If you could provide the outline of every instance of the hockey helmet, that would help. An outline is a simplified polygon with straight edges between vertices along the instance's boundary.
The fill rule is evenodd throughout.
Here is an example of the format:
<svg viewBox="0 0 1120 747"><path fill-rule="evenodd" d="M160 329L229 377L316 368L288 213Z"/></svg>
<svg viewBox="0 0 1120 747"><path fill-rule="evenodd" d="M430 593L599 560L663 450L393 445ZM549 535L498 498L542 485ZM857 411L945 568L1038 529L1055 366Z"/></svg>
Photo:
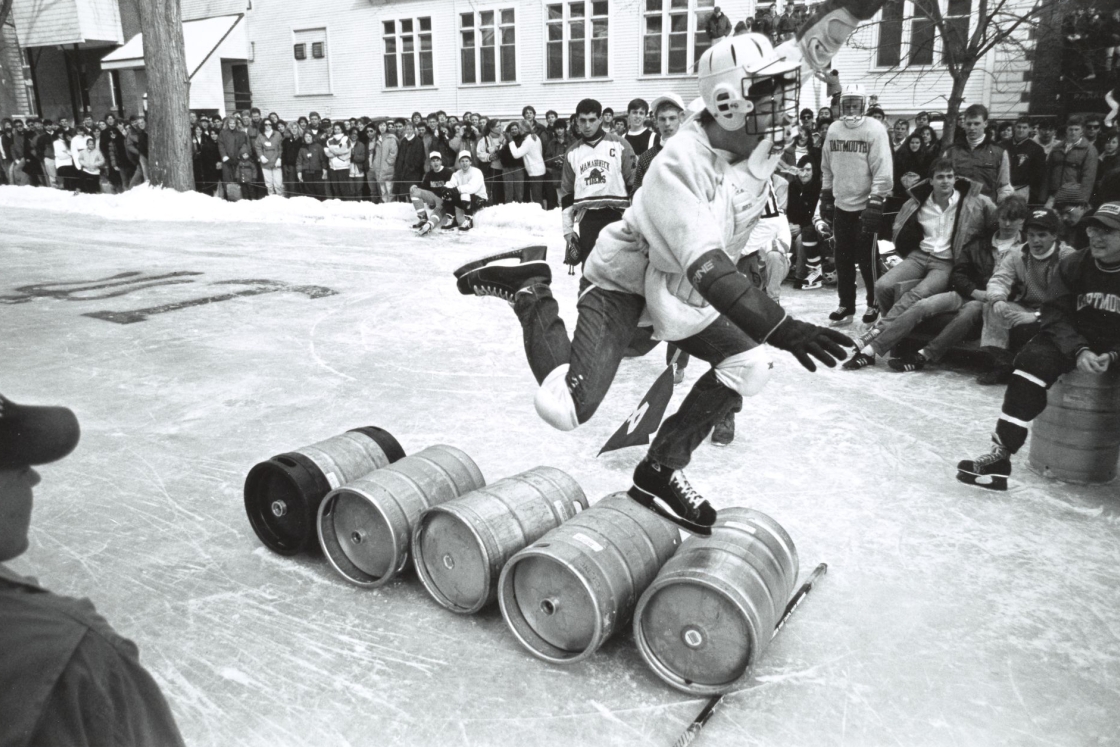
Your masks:
<svg viewBox="0 0 1120 747"><path fill-rule="evenodd" d="M849 127L856 127L862 122L867 110L867 96L864 86L858 83L844 85L840 97L839 107L841 120Z"/></svg>
<svg viewBox="0 0 1120 747"><path fill-rule="evenodd" d="M700 94L706 109L724 130L735 131L745 127L748 134L764 136L778 142L784 140L787 125L797 120L801 61L783 49L775 50L768 37L753 32L736 36L726 37L705 52L698 65Z"/></svg>

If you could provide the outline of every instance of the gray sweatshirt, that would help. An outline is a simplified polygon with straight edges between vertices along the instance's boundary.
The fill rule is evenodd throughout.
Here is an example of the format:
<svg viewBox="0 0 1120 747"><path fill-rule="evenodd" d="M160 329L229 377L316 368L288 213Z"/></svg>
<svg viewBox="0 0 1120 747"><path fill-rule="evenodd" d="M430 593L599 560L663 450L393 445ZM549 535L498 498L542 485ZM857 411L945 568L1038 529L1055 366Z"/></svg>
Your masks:
<svg viewBox="0 0 1120 747"><path fill-rule="evenodd" d="M893 160L889 136L884 126L870 117L864 117L858 126L850 127L842 121L835 121L829 127L823 145L821 169L822 173L822 190L832 190L836 208L848 212L861 211L867 207L869 196L873 193L885 197L893 190Z"/></svg>

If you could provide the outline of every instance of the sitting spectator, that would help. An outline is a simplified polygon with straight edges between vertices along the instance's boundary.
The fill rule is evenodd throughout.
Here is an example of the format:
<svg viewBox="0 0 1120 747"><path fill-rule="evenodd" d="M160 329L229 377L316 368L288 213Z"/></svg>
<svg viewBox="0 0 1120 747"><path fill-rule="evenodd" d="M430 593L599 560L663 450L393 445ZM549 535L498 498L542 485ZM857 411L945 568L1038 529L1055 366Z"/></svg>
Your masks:
<svg viewBox="0 0 1120 747"><path fill-rule="evenodd" d="M814 290L822 287L824 274L822 263L823 240L814 224L814 216L816 212L821 190L820 174L809 154L797 161L797 177L789 183L787 216L791 227L799 227L794 239L795 287L801 290Z"/></svg>
<svg viewBox="0 0 1120 747"><path fill-rule="evenodd" d="M297 162L297 174L302 194L315 198L321 201L326 199L324 184L328 174L327 158L324 148L314 132L309 129L304 132L303 137L304 144L298 155Z"/></svg>
<svg viewBox="0 0 1120 747"><path fill-rule="evenodd" d="M447 183L446 188L451 192L448 196L453 205L455 221L460 231L466 231L473 227L473 215L486 204L487 198L486 186L481 170L474 167L472 155L468 149L459 153L458 167Z"/></svg>
<svg viewBox="0 0 1120 747"><path fill-rule="evenodd" d="M1047 208L1052 208L1056 203L1067 202L1089 202L1095 183L1098 158L1097 150L1083 138L1083 119L1078 116L1072 116L1067 120L1065 145L1051 149L1047 162L1047 177L1043 184L1042 197Z"/></svg>
<svg viewBox="0 0 1120 747"><path fill-rule="evenodd" d="M370 167L368 173L368 177L371 183L371 189L375 185L381 202L386 203L393 201L393 189L395 165L397 158L398 142L395 134L389 131L389 122L384 120L378 122L375 136L370 145Z"/></svg>
<svg viewBox="0 0 1120 747"><path fill-rule="evenodd" d="M260 125L260 132L256 135L255 151L260 162L261 171L267 194L280 196L284 195L282 162L283 144L283 136L275 130L272 120L264 119Z"/></svg>
<svg viewBox="0 0 1120 747"><path fill-rule="evenodd" d="M79 163L81 191L90 194L96 194L100 192L100 180L101 170L105 165L105 159L101 152L96 146L93 136L79 136L85 139L86 147L79 152L78 165Z"/></svg>
<svg viewBox="0 0 1120 747"><path fill-rule="evenodd" d="M3 564L26 552L34 489L42 478L33 467L62 459L76 447L80 436L78 420L68 408L20 406L0 396L0 515L5 519L0 525L0 683L0 743L11 745L50 745L138 747L181 747L183 742L173 717L154 679L141 665L136 644L120 636L87 600L58 596L44 589L35 579L18 575ZM88 158L102 157L101 151L90 147Z"/></svg>
<svg viewBox="0 0 1120 747"><path fill-rule="evenodd" d="M942 151L942 155L950 159L957 175L978 182L982 185L982 194L992 200L1000 200L1013 192L1010 176L1010 165L1007 153L1003 148L993 143L987 131L989 112L983 105L973 104L967 108L964 114L964 139L949 143Z"/></svg>
<svg viewBox="0 0 1120 747"><path fill-rule="evenodd" d="M393 179L398 194L405 196L410 195L412 187L419 185L424 175L427 156L423 149L423 143L411 122L406 121L402 125L403 136L399 139Z"/></svg>
<svg viewBox="0 0 1120 747"><path fill-rule="evenodd" d="M1022 226L1030 211L1025 201L1016 194L1001 201L996 210L999 229L993 234L990 242L974 242L965 247L955 261L950 278L952 290L931 296L916 303L897 318L892 326L876 339L874 350L884 353L925 320L941 314L955 314L936 336L915 354L890 359L887 364L894 370L902 372L921 371L926 365L938 363L949 349L965 339L980 326L985 303L988 299L986 286L995 268L1005 253L1022 245Z"/></svg>
<svg viewBox="0 0 1120 747"><path fill-rule="evenodd" d="M967 251L976 251L976 246L986 244L997 222L995 206L982 192L981 185L976 181L957 177L952 162L943 156L931 165L929 181L920 183L909 190L912 196L896 217L893 236L897 252L905 258L875 283L875 296L883 316L856 341L859 352L842 366L847 370L856 370L874 364L877 356L883 356L914 328L908 321L896 326L896 321L910 308L921 300L949 290L950 277L955 261ZM901 285L919 281L899 296Z"/></svg>
<svg viewBox="0 0 1120 747"><path fill-rule="evenodd" d="M352 146L351 140L343 131L343 126L340 122L332 125L332 133L326 144L325 148L329 162L331 196L336 199L349 200L351 193L350 166Z"/></svg>
<svg viewBox="0 0 1120 747"><path fill-rule="evenodd" d="M1062 221L1062 225L1058 235L1059 241L1072 247L1077 251L1089 247L1089 238L1087 232L1087 223L1086 218L1091 212L1089 204L1084 201L1060 202L1055 209Z"/></svg>
<svg viewBox="0 0 1120 747"><path fill-rule="evenodd" d="M451 228L453 216L444 214L444 201L445 189L453 174L452 170L442 164L442 153L433 150L430 154L430 170L422 176L421 184L410 186L410 199L416 211L418 221L413 227L421 235L426 235L436 227Z"/></svg>
<svg viewBox="0 0 1120 747"><path fill-rule="evenodd" d="M1026 243L1021 249L1008 251L1001 260L987 285L987 302L985 306L981 347L990 354L994 362L991 369L978 377L977 382L983 385L1006 384L1012 374L1012 356L1009 351L1011 330L1015 327L1038 323L1041 307L1048 297L1048 288L1062 258L1074 252L1073 248L1060 242L1058 238L1061 222L1057 214L1051 209L1035 209L1025 221Z"/></svg>
<svg viewBox="0 0 1120 747"><path fill-rule="evenodd" d="M975 459L961 461L958 466L957 480L990 489L1005 490L1011 471L1011 457L1025 444L1029 425L1047 406L1047 390L1062 374L1076 369L1085 373L1102 374L1120 365L1120 203L1112 202L1101 206L1089 220L1090 248L1070 255L1061 260L1049 287L1049 293L1042 307L1040 333L1030 340L1014 361L1014 372L1004 396L1001 416L996 424L991 451Z"/></svg>
<svg viewBox="0 0 1120 747"><path fill-rule="evenodd" d="M1042 202L1043 183L1046 178L1046 153L1040 145L1029 137L1030 131L1030 123L1024 116L1013 124L1011 138L1005 144L1010 162L1011 184L1016 193L1030 204L1038 204Z"/></svg>
<svg viewBox="0 0 1120 747"><path fill-rule="evenodd" d="M652 146L655 133L646 127L646 121L649 111L649 105L645 100L638 98L631 101L628 106L628 119L629 127L624 137L631 147L636 158L640 158L642 154Z"/></svg>

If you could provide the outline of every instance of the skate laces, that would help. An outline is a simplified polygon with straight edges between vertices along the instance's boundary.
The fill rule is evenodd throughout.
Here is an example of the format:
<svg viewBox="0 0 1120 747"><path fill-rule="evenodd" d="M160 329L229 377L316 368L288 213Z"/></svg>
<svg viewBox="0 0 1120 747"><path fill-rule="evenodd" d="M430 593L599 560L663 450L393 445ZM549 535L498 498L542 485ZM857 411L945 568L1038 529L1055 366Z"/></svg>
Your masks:
<svg viewBox="0 0 1120 747"><path fill-rule="evenodd" d="M977 458L973 463L977 468L988 467L998 462L1007 458L1008 454L1005 448L995 443L990 452Z"/></svg>
<svg viewBox="0 0 1120 747"><path fill-rule="evenodd" d="M499 298L513 304L514 298L514 294L507 289L496 285L479 284L474 286L473 285L476 296L490 296Z"/></svg>
<svg viewBox="0 0 1120 747"><path fill-rule="evenodd" d="M685 476L679 471L674 471L670 479L670 484L685 502L689 504L693 509L699 509L706 503L705 499L690 484Z"/></svg>

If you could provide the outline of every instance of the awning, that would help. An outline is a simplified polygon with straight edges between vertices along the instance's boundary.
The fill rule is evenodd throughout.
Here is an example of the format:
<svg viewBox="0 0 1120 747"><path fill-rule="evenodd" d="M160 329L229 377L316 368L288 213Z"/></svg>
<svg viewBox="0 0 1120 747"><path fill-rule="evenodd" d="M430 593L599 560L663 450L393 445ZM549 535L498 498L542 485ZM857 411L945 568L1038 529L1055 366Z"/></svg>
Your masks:
<svg viewBox="0 0 1120 747"><path fill-rule="evenodd" d="M237 36L234 32L243 18L242 13L182 22L187 69L191 79L227 39L234 42ZM136 69L144 67L143 34L137 34L124 45L102 58L101 64L102 70ZM238 59L248 59L247 43L234 44L233 50L223 49L223 58Z"/></svg>

